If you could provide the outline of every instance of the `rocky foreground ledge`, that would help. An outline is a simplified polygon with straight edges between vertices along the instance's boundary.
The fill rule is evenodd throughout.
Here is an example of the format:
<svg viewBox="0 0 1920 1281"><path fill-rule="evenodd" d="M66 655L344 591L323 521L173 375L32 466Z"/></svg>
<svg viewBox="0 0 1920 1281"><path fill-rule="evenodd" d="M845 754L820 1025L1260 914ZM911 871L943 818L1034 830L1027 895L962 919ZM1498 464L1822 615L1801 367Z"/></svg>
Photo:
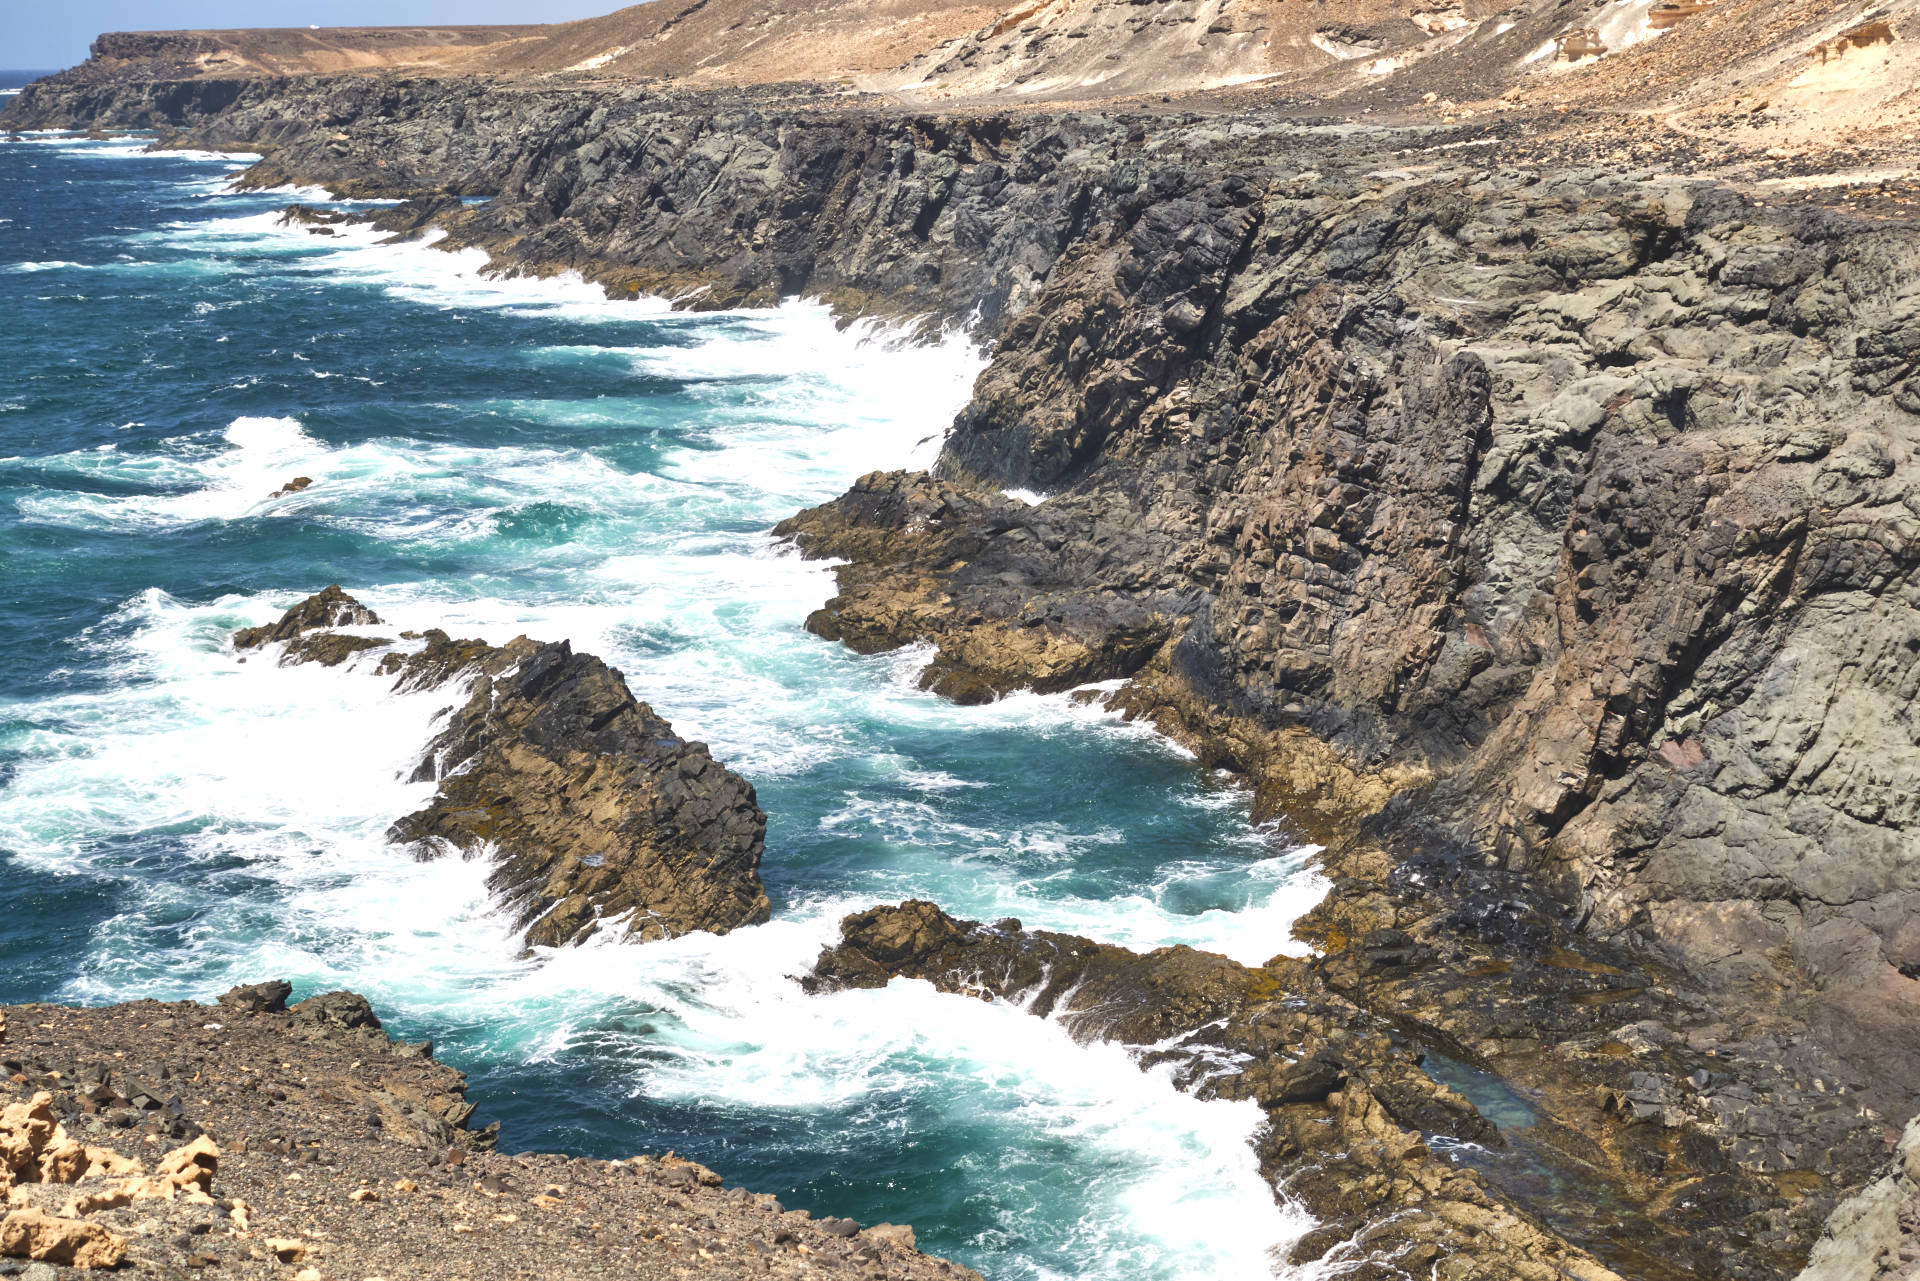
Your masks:
<svg viewBox="0 0 1920 1281"><path fill-rule="evenodd" d="M364 998L340 991L288 1006L289 984L272 982L233 989L216 1006L148 1001L91 1009L43 1005L0 1007L0 1275L54 1281L69 1271L114 1268L153 1278L266 1277L307 1281L420 1278L710 1277L882 1276L910 1281L978 1281L966 1268L916 1253L911 1228L813 1217L724 1182L712 1170L669 1154L613 1162L493 1151L493 1131L471 1131L462 1073L433 1059L431 1045L392 1041Z"/></svg>
<svg viewBox="0 0 1920 1281"><path fill-rule="evenodd" d="M423 861L450 853L491 858L490 888L531 947L576 944L602 928L640 942L701 930L719 933L768 919L771 907L758 873L766 821L750 784L711 758L705 744L681 740L670 724L633 697L620 674L593 656L575 654L567 642L540 643L521 636L502 646L452 638L437 629L390 638L338 629L380 626L378 616L334 585L292 607L277 623L236 633L233 644L241 652L274 649L282 666L308 663L335 666L376 654L371 673L392 678L395 691L458 690L468 695L424 750L411 781L439 781L439 791L427 808L397 819L388 836Z"/></svg>

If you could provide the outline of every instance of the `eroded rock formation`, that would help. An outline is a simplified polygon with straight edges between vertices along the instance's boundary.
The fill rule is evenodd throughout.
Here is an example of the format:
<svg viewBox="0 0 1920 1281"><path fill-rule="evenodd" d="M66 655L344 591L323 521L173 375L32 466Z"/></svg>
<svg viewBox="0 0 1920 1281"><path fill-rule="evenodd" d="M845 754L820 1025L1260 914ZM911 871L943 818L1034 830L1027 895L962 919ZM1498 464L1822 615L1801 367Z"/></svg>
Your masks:
<svg viewBox="0 0 1920 1281"><path fill-rule="evenodd" d="M378 617L334 586L290 609L277 624L236 634L240 650L282 645L280 662L338 664L371 650L386 651L371 670L394 679L395 690L449 689L467 694L423 753L412 780L440 782L431 805L396 822L388 835L420 859L484 854L494 863L489 885L532 947L575 944L601 928L644 941L705 929L716 933L766 920L771 909L758 875L766 822L749 784L712 759L704 744L684 742L651 708L633 698L620 674L592 656L575 654L566 642L540 643L521 637L497 648L477 640L454 640L438 630L401 637L414 648L397 650L393 640L330 630L343 625L378 626Z"/></svg>

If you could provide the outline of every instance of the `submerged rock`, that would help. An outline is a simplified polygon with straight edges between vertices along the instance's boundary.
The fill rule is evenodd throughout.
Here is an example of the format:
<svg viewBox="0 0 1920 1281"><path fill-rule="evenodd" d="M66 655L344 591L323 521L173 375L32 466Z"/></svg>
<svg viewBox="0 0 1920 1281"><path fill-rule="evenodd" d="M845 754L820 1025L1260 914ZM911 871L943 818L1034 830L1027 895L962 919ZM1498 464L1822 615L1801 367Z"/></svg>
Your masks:
<svg viewBox="0 0 1920 1281"><path fill-rule="evenodd" d="M428 807L395 822L388 836L418 858L486 856L494 864L489 885L531 947L576 944L602 928L629 939L653 940L699 930L719 932L769 919L770 904L757 872L764 849L765 820L751 785L713 759L704 744L684 741L666 721L632 696L619 672L562 642L542 643L519 637L503 646L452 638L437 630L404 638L422 642L415 650L387 652L374 669L404 691L459 687L467 696L421 756L413 781L439 781L440 789ZM396 642L324 630L341 624L378 624L377 617L334 586L289 610L280 623L239 633L236 647L285 643L283 663L337 664L368 649L390 649Z"/></svg>

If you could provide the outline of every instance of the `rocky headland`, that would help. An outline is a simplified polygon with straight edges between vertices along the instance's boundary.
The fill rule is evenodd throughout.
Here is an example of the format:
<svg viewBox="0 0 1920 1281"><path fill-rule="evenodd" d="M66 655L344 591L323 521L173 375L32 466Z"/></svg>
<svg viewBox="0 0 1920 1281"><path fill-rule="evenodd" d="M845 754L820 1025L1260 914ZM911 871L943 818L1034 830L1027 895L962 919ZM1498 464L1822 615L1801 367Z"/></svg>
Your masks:
<svg viewBox="0 0 1920 1281"><path fill-rule="evenodd" d="M493 866L487 885L530 947L574 944L603 929L639 942L702 930L718 933L767 920L771 908L758 874L766 822L751 785L713 759L703 743L683 741L648 705L635 700L618 671L562 642L540 643L521 636L501 646L451 638L437 629L390 638L365 634L382 620L334 584L290 608L277 623L236 633L235 650L276 652L281 666L309 662L335 667L365 656L368 675L391 679L395 691L447 690L462 697L423 751L410 781L440 784L428 807L396 819L388 838L418 859L485 856Z"/></svg>
<svg viewBox="0 0 1920 1281"><path fill-rule="evenodd" d="M434 1058L431 1044L393 1041L364 997L335 991L289 1005L290 984L269 981L232 990L213 1005L145 1001L94 1009L47 1006L0 1006L0 1275L34 1280L111 1267L169 1281L222 1276L290 1278L574 1278L618 1273L638 1277L885 1276L913 1281L968 1281L970 1270L916 1253L909 1227L812 1217L767 1195L726 1187L718 1174L669 1152L608 1161L494 1151L494 1128L472 1131L463 1075Z"/></svg>
<svg viewBox="0 0 1920 1281"><path fill-rule="evenodd" d="M407 201L374 217L387 233L485 249L501 273L578 272L609 290L722 308L811 293L845 312L971 324L992 356L931 473L879 473L780 528L806 554L843 562L811 631L867 652L930 643L926 686L962 703L1118 680L1107 701L1249 779L1261 814L1320 844L1333 891L1298 927L1317 957L1250 966L949 920L928 904L855 916L813 982L864 985L899 975L1031 1002L1082 1032L1154 1047L1189 1088L1259 1101L1273 1120L1266 1169L1330 1225L1299 1248L1394 1275L1786 1279L1805 1267L1905 1267L1910 1172L1893 1150L1920 1097L1920 847L1915 846L1916 432L1920 430L1920 258L1911 133L1871 131L1791 150L1759 107L1725 128L1642 109L1605 76L1653 74L1712 45L1676 35L1600 69L1569 69L1569 112L1530 82L1478 114L1419 108L1363 120L1338 86L1314 100L1234 94L1048 111L999 103L938 111L807 84L696 91L655 82L401 73L233 77L106 62L28 90L5 117L15 127L151 127L173 144L263 152L243 181ZM599 909L642 931L657 903L607 877L576 896L592 835L515 846L523 833L584 820L563 787L505 813L442 769L443 797L395 830L418 848L519 848L502 888L543 942L567 942ZM529 781L598 732L592 712L543 711L541 688L462 709L436 746ZM468 669L508 693L593 660L432 638L375 666L403 683ZM332 616L272 640L319 662L379 647ZM1815 5L1767 27L1774 52L1843 19ZM621 732L604 770L652 780L647 734ZM295 211L318 234L335 215Z"/></svg>

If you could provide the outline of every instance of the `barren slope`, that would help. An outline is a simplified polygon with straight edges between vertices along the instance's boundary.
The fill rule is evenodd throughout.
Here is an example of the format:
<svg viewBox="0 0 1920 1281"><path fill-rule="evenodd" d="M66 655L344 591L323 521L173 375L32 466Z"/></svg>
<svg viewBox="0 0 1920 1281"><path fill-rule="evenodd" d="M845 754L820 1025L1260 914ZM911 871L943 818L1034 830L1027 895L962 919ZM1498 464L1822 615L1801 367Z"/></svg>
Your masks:
<svg viewBox="0 0 1920 1281"><path fill-rule="evenodd" d="M546 26L209 31L104 35L78 75L111 79L320 74L378 69L533 78L671 79L704 87L806 81L930 101L1000 99L1050 101L1232 89L1252 102L1280 97L1357 114L1376 110L1439 115L1481 112L1540 102L1674 115L1676 126L1791 149L1911 133L1920 117L1920 0L1898 0L1864 9L1852 0L1517 0L1317 0L1309 5L1266 0L898 0L656 0L592 19Z"/></svg>

